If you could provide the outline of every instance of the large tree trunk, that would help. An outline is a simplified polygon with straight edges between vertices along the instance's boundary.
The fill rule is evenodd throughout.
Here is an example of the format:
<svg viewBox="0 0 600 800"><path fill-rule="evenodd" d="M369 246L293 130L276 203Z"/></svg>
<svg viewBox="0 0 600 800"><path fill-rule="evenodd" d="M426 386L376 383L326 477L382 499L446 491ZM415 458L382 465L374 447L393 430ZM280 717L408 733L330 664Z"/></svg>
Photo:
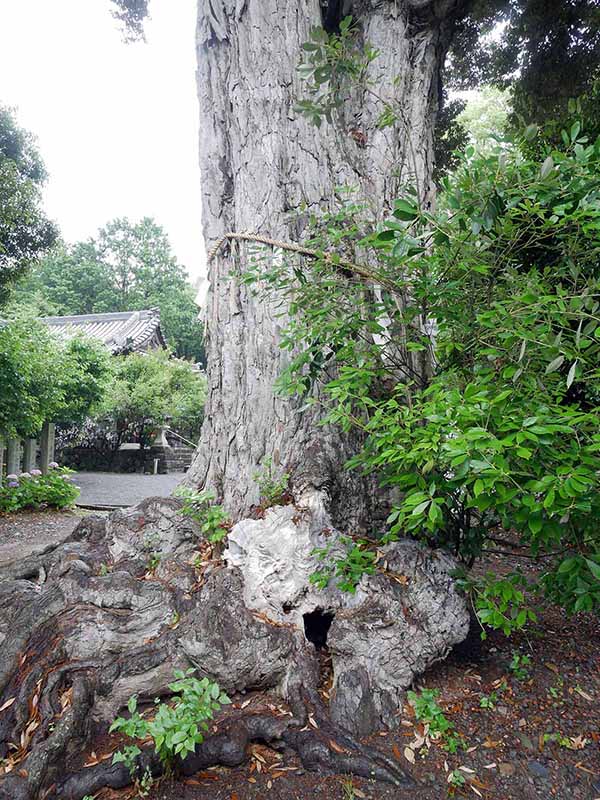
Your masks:
<svg viewBox="0 0 600 800"><path fill-rule="evenodd" d="M106 786L121 788L133 780L125 766L104 761L83 768L83 753L95 734L104 730L134 692L145 705L165 695L174 669L191 665L232 693L254 691L271 695L244 711L245 702L217 721L217 729L175 768L185 776L211 764L241 764L252 740L297 753L306 768L327 772L350 772L401 785L411 782L396 762L359 739L382 724L396 724L405 688L420 673L465 637L470 622L466 602L455 590L450 559L410 541L380 547L373 573L362 577L354 595L331 585L319 592L309 578L322 565L313 554L317 547L340 559L345 541L329 522L331 516L347 525L369 520L373 495L341 469L356 443L318 426L316 417L273 395L273 383L285 362L277 344L280 322L269 305L256 299L229 274L246 260L244 247L219 255L211 266L209 309L209 395L200 451L187 479L193 485L213 485L232 515L241 519L259 499L252 475L262 457L270 455L292 473L295 502L240 521L232 528L222 559L182 513L180 500L154 498L107 519L87 518L64 544L0 567L0 800L80 800ZM300 89L295 76L302 43L321 18L318 0L201 0L198 33L205 233L210 245L227 232L255 231L294 241L303 233L285 215L304 201L312 211L328 204L335 185L354 185L381 217L404 180L418 184L422 200L429 198L433 129L440 70L459 0L356 0L365 38L382 51L371 76L381 93L395 96L404 110L404 122L385 133L374 128L378 110L367 96L353 100L344 111L347 124L316 130L292 111ZM148 746L137 760L137 775L163 769ZM330 654L327 691L318 691L324 677L317 649L326 645ZM367 142L362 150L349 133L358 128Z"/></svg>
<svg viewBox="0 0 600 800"><path fill-rule="evenodd" d="M393 128L378 130L375 124L383 106L370 92L360 92L343 110L343 121L317 128L293 110L303 91L297 70L310 29L322 23L320 0L199 0L197 43L201 132L200 151L205 239L210 248L227 232L259 232L280 240L297 241L302 234L297 220L290 220L290 212L306 204L309 214L329 205L335 188L345 184L355 188L357 200L368 200L375 218L385 215L402 185L416 185L423 201L428 203L432 195L433 135L440 85L440 73L456 15L465 8L465 0L361 0L352 9L365 39L381 52L370 68L370 79L380 95L397 100L404 117ZM210 286L207 311L208 391L205 422L197 453L186 482L213 488L235 518L243 517L260 498L253 476L261 459L267 455L291 473L295 496L317 490L329 508L335 523L344 527L368 527L377 511L377 497L365 480L343 471L343 464L356 448L356 440L317 426L316 411L299 411L299 404L274 395L273 385L289 356L277 347L283 320L269 303L253 296L232 274L246 264L247 246L224 247L210 263Z"/></svg>

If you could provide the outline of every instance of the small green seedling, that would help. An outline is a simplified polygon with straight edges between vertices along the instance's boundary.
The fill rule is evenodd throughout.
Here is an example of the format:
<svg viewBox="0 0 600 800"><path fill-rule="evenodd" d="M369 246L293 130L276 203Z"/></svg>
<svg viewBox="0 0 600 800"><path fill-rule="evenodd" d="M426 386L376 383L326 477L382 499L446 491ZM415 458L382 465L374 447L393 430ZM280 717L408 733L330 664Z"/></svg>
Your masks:
<svg viewBox="0 0 600 800"><path fill-rule="evenodd" d="M310 575L309 581L320 589L325 589L333 577L338 578L337 586L340 590L354 594L363 574L373 574L376 570L375 562L376 558L376 552L370 548L369 543L363 539L355 541L348 537L341 537L340 541L346 549L345 555L339 558L332 558L331 553L331 543L322 548L316 548L310 553L324 562L324 566Z"/></svg>
<svg viewBox="0 0 600 800"><path fill-rule="evenodd" d="M532 662L530 657L526 655L522 655L514 651L509 667L514 676L518 680L526 680L530 675L528 668L531 666Z"/></svg>
<svg viewBox="0 0 600 800"><path fill-rule="evenodd" d="M557 743L560 747L570 749L572 748L572 743L570 739L566 737L559 733L543 733L542 740L543 744L550 743Z"/></svg>
<svg viewBox="0 0 600 800"><path fill-rule="evenodd" d="M229 518L222 506L213 504L216 495L211 491L196 492L188 487L179 487L174 494L183 500L182 514L191 518L199 525L202 532L210 542L214 544L222 541L226 538L228 531Z"/></svg>
<svg viewBox="0 0 600 800"><path fill-rule="evenodd" d="M161 558L160 553L154 552L150 554L146 564L147 571L152 573L156 571L156 570L160 564Z"/></svg>
<svg viewBox="0 0 600 800"><path fill-rule="evenodd" d="M414 709L416 718L428 725L428 732L430 737L439 741L444 749L451 753L456 753L458 749L464 745L464 740L456 731L453 723L445 715L437 700L440 694L439 689L424 689L418 694L413 691L408 692L408 699Z"/></svg>
<svg viewBox="0 0 600 800"><path fill-rule="evenodd" d="M456 769L449 773L447 781L451 787L458 788L463 787L466 783L466 778L460 770Z"/></svg>
<svg viewBox="0 0 600 800"><path fill-rule="evenodd" d="M253 475L253 479L259 487L261 503L265 508L281 504L285 497L288 487L290 477L289 473L279 473L273 466L273 459L269 457L262 460L260 467Z"/></svg>
<svg viewBox="0 0 600 800"><path fill-rule="evenodd" d="M150 720L144 719L137 710L137 696L132 696L128 702L129 718L119 717L111 724L110 732L116 731L130 738L141 742L149 738L153 741L156 753L169 773L177 757L182 759L204 740L204 734L209 728L208 723L220 707L231 702L225 693L220 690L219 685L205 677L200 680L192 676L196 670L190 669L186 672L178 671L174 672L176 680L168 687L176 695L172 705L155 701L156 706L154 718ZM133 776L136 766L136 760L141 751L136 743L114 754L113 763L125 763Z"/></svg>
<svg viewBox="0 0 600 800"><path fill-rule="evenodd" d="M488 695L483 695L480 697L479 704L480 708L493 710L498 702L500 697L500 694L507 689L507 685L505 681L502 681L497 687L497 688Z"/></svg>

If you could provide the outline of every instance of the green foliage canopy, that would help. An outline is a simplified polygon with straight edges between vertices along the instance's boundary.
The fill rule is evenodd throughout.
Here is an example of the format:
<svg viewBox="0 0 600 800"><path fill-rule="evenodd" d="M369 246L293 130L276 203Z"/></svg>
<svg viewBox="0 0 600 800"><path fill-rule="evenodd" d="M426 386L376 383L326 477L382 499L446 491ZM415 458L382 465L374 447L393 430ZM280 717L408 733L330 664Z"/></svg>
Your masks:
<svg viewBox="0 0 600 800"><path fill-rule="evenodd" d="M166 350L148 353L134 354L114 358L114 374L99 415L100 419L108 420L115 426L121 442L125 435L134 437L144 446L148 446L157 427L169 423L180 433L193 442L198 436L202 420L206 388L205 378L186 361L172 357Z"/></svg>
<svg viewBox="0 0 600 800"><path fill-rule="evenodd" d="M0 106L0 306L6 302L11 285L24 271L38 255L52 245L57 235L57 229L46 217L41 209L41 187L47 175L31 135L19 127L12 112L7 108Z"/></svg>

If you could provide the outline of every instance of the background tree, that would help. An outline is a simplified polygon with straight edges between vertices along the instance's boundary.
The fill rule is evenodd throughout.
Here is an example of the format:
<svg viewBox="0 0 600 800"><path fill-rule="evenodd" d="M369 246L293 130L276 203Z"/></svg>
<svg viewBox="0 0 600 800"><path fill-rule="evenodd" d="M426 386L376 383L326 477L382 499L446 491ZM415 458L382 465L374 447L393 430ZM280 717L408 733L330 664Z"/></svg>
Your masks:
<svg viewBox="0 0 600 800"><path fill-rule="evenodd" d="M475 0L455 32L447 74L450 84L457 88L472 88L490 83L502 88L513 87L512 124L518 127L528 123L541 123L559 118L566 112L569 99L587 92L591 87L600 62L600 1L591 0Z"/></svg>
<svg viewBox="0 0 600 800"><path fill-rule="evenodd" d="M164 229L147 217L136 224L120 217L100 230L96 238L70 246L60 244L43 258L17 289L17 303L34 304L41 313L63 315L124 311L158 307L161 313L161 325L168 341L178 356L203 363L202 326L198 319L198 309L186 271L176 260Z"/></svg>
<svg viewBox="0 0 600 800"><path fill-rule="evenodd" d="M14 306L29 306L42 316L98 313L117 310L117 301L107 265L100 261L93 241L76 243L70 246L61 242L54 246L14 288Z"/></svg>
<svg viewBox="0 0 600 800"><path fill-rule="evenodd" d="M502 136L507 131L508 118L511 112L511 99L509 90L501 90L492 86L484 86L468 95L463 109L456 118L456 122L465 130L469 141L479 151L493 149L497 142L494 137Z"/></svg>
<svg viewBox="0 0 600 800"><path fill-rule="evenodd" d="M41 187L46 177L44 166L31 135L18 126L13 113L6 107L0 106L0 305L6 302L10 287L40 253L52 245L57 235L57 228L47 218L41 208Z"/></svg>
<svg viewBox="0 0 600 800"><path fill-rule="evenodd" d="M103 399L110 372L110 356L104 347L83 339L74 339L66 345L58 344L46 326L29 316L22 316L6 323L0 330L0 385L2 389L2 402L0 406L0 433L4 436L33 437L38 435L45 421L79 421L95 410Z"/></svg>
<svg viewBox="0 0 600 800"><path fill-rule="evenodd" d="M198 437L202 421L206 387L205 378L186 361L172 358L168 352L160 351L154 353L134 354L116 358L113 369L113 376L103 404L99 410L98 419L108 421L117 434L115 442L116 446L128 438L132 438L144 447L149 446L158 427L168 423L187 438Z"/></svg>

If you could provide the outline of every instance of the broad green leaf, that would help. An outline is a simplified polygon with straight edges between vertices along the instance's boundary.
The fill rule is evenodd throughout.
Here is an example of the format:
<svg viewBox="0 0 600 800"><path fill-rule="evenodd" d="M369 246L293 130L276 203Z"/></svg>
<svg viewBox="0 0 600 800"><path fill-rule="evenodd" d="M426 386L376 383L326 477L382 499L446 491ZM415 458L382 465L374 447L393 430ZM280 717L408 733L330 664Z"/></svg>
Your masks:
<svg viewBox="0 0 600 800"><path fill-rule="evenodd" d="M579 360L575 360L571 366L568 373L566 383L568 389L571 386L575 377L576 369L578 361Z"/></svg>
<svg viewBox="0 0 600 800"><path fill-rule="evenodd" d="M538 126L534 124L531 124L526 127L524 132L524 136L527 141L531 141L537 136L538 132Z"/></svg>
<svg viewBox="0 0 600 800"><path fill-rule="evenodd" d="M600 581L600 565L589 559L586 559L586 563L591 572L596 579L596 580Z"/></svg>
<svg viewBox="0 0 600 800"><path fill-rule="evenodd" d="M406 221L413 221L418 215L418 209L405 200L400 199L395 201L394 206L393 215L399 219Z"/></svg>
<svg viewBox="0 0 600 800"><path fill-rule="evenodd" d="M552 156L548 156L544 161L541 168L540 172L540 176L543 180L551 173L554 167L554 161Z"/></svg>
<svg viewBox="0 0 600 800"><path fill-rule="evenodd" d="M565 359L563 355L559 355L550 362L547 366L545 370L545 374L549 374L555 371L560 368L563 363Z"/></svg>

